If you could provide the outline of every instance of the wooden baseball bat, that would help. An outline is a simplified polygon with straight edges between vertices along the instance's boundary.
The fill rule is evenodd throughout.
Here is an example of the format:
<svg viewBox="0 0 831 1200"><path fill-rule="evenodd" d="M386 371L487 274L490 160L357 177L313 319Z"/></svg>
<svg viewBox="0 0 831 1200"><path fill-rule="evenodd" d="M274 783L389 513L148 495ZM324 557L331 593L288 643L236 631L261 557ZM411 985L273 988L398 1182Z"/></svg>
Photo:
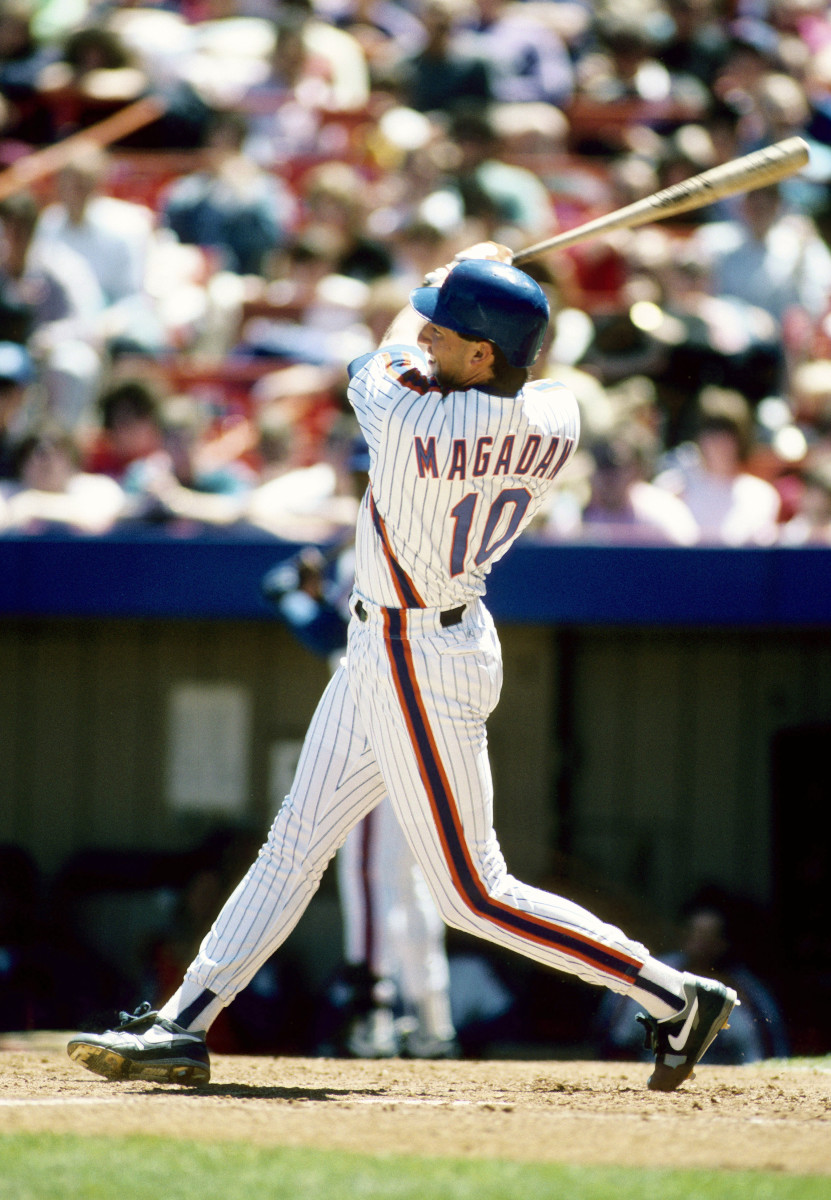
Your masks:
<svg viewBox="0 0 831 1200"><path fill-rule="evenodd" d="M800 137L794 136L757 151L717 166L635 202L518 251L512 258L513 265L518 265L553 250L576 244L616 229L630 228L706 206L716 200L741 192L751 191L775 183L795 173L809 162L808 144Z"/></svg>

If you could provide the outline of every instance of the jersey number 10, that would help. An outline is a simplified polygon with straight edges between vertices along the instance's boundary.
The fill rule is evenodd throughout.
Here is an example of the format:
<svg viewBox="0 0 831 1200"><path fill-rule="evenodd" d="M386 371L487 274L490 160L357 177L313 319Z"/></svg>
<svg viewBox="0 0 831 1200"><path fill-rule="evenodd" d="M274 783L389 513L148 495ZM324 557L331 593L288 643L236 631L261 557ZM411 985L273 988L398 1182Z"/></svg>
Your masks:
<svg viewBox="0 0 831 1200"><path fill-rule="evenodd" d="M509 488L502 491L493 502L487 515L479 548L473 555L472 562L477 568L493 556L495 552L515 537L531 500L531 495L525 488ZM451 576L455 577L464 571L471 531L480 495L475 491L465 496L450 512L454 520L454 530L451 550L450 569ZM508 505L513 506L507 517L507 526L499 537L494 536L505 515Z"/></svg>

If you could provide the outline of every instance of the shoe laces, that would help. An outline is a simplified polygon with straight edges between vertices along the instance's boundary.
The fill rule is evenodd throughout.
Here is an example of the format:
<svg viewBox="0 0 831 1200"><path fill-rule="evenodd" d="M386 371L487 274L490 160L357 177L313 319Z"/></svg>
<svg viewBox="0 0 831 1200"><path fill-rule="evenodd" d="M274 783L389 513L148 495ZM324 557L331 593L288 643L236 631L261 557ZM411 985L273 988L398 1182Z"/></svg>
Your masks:
<svg viewBox="0 0 831 1200"><path fill-rule="evenodd" d="M122 1010L119 1014L119 1022L118 1029L134 1029L140 1026L148 1027L154 1023L157 1013L149 1002L143 1001L136 1009L133 1014Z"/></svg>

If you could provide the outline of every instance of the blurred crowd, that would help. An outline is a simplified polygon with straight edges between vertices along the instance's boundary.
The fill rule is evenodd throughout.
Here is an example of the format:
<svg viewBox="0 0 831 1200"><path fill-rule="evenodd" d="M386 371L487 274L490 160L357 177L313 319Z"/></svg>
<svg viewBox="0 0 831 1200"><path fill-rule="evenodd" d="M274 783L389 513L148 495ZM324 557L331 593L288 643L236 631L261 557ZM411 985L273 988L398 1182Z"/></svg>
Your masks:
<svg viewBox="0 0 831 1200"><path fill-rule="evenodd" d="M785 181L658 224L611 233L527 264L552 299L552 328L535 372L564 381L579 398L584 430L577 459L529 536L547 539L729 545L828 544L831 539L831 21L823 0L317 0L0 0L0 535L56 531L101 535L132 521L166 523L182 534L208 527L258 530L304 542L329 538L354 522L356 505L346 466L355 434L345 401L346 365L374 345L415 284L466 245L491 238L518 249L730 159L793 135L805 137L812 155L807 169Z"/></svg>

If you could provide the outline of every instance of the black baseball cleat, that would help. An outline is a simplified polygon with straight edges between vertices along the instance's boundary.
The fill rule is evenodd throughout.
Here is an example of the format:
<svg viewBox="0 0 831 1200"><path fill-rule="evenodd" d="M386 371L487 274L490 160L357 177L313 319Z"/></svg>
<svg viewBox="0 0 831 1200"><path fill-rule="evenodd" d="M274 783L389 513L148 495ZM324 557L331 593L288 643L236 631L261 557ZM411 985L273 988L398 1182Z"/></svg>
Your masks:
<svg viewBox="0 0 831 1200"><path fill-rule="evenodd" d="M204 1034L186 1031L173 1022L162 1017L145 1002L132 1014L121 1012L118 1026L101 1034L79 1033L66 1045L69 1057L91 1071L113 1081L146 1080L159 1083L173 1083L199 1086L210 1080L210 1062Z"/></svg>
<svg viewBox="0 0 831 1200"><path fill-rule="evenodd" d="M659 1091L674 1091L693 1074L693 1070L722 1028L726 1025L732 1009L739 1003L736 992L720 982L685 974L683 982L686 1000L684 1009L672 1018L661 1020L640 1013L637 1019L646 1027L646 1048L656 1055L655 1069L648 1081L648 1089Z"/></svg>

